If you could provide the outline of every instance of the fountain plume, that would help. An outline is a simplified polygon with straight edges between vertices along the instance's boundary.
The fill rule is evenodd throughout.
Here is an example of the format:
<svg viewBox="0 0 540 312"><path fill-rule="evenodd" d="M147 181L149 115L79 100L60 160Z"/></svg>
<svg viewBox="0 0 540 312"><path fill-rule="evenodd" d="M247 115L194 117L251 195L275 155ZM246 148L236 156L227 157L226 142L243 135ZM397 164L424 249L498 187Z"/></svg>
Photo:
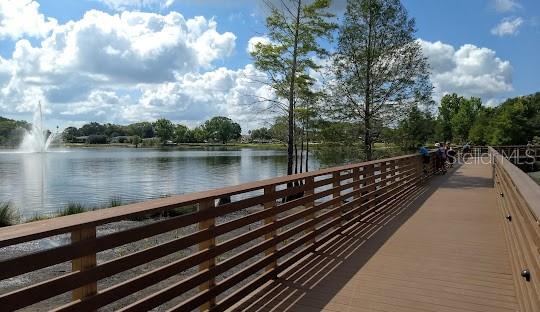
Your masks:
<svg viewBox="0 0 540 312"><path fill-rule="evenodd" d="M43 124L43 118L41 102L39 102L38 108L34 113L32 126L30 131L26 131L25 135L19 149L24 152L38 152L42 153L47 151L49 147L55 136L52 132L49 136L47 131L45 130Z"/></svg>

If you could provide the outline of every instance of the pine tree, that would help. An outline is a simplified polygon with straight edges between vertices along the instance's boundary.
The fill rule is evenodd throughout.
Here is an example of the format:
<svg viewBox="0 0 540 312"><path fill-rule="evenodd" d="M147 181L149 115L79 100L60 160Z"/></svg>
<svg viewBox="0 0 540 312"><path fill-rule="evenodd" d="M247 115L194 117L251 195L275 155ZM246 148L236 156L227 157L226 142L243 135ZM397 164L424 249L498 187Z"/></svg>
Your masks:
<svg viewBox="0 0 540 312"><path fill-rule="evenodd" d="M407 16L407 12L399 0L349 0L343 22L340 28L337 51L334 63L334 70L336 81L336 100L333 106L336 117L358 123L362 126L365 156L368 160L372 160L372 145L379 134L379 130L386 124L395 123L398 112L406 112L412 104L430 103L432 86L429 81L427 60L423 55L419 43L414 39L415 21Z"/></svg>
<svg viewBox="0 0 540 312"><path fill-rule="evenodd" d="M329 39L336 25L329 20L334 16L327 11L330 5L330 0L315 0L311 1L293 0L283 0L279 6L272 5L268 2L271 12L266 20L269 42L256 44L252 55L256 67L266 73L276 94L282 100L275 103L277 107L287 116L288 133L287 142L287 174L293 174L295 135L295 113L296 103L303 89L308 88L313 78L309 75L309 70L316 70L320 67L313 61L313 56L324 57L329 53L320 45L319 39Z"/></svg>

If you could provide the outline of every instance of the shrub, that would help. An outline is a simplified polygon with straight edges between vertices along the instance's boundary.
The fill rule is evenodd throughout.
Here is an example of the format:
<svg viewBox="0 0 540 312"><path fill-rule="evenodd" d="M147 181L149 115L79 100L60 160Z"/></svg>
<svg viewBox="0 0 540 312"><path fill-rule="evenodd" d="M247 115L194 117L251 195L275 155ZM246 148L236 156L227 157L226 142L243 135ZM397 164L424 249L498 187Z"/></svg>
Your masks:
<svg viewBox="0 0 540 312"><path fill-rule="evenodd" d="M68 205L63 209L58 212L58 216L64 216L81 213L91 210L84 205L80 203L68 203Z"/></svg>
<svg viewBox="0 0 540 312"><path fill-rule="evenodd" d="M17 223L19 218L19 217L17 212L9 202L3 202L1 203L0 204L0 227L9 226Z"/></svg>
<svg viewBox="0 0 540 312"><path fill-rule="evenodd" d="M110 203L110 207L115 207L123 205L122 200L120 197L113 197L112 199L111 197Z"/></svg>

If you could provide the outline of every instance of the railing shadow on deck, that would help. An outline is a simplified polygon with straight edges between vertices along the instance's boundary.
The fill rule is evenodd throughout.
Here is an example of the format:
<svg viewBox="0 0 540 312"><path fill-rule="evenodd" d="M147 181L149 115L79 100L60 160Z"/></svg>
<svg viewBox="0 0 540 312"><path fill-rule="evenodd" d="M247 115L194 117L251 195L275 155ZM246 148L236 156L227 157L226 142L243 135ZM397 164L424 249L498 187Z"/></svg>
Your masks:
<svg viewBox="0 0 540 312"><path fill-rule="evenodd" d="M368 223L359 222L344 231L334 240L320 247L312 254L303 259L290 269L281 274L277 279L262 287L251 296L233 308L234 311L287 311L294 307L293 311L323 309L335 296L384 244L421 206L441 185L447 184L450 177L457 172L457 168L453 168L445 175L433 178L429 183L420 185L407 199L397 205L391 210ZM317 306L312 306L315 301Z"/></svg>
<svg viewBox="0 0 540 312"><path fill-rule="evenodd" d="M467 189L484 188L493 188L493 178L491 177L471 176L467 176L466 179L458 179L463 176L459 168L464 165L458 165L452 173L453 179L448 179L444 185L441 185L441 188Z"/></svg>

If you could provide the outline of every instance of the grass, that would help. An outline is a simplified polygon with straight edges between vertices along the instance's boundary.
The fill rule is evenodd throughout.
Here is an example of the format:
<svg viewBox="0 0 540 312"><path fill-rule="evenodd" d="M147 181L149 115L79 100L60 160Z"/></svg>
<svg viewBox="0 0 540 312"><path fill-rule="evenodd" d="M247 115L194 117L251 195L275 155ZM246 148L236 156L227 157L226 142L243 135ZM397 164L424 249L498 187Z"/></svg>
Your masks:
<svg viewBox="0 0 540 312"><path fill-rule="evenodd" d="M31 218L25 219L25 223L33 222L37 221L44 220L52 218L53 217L48 215L42 214L41 215L36 212Z"/></svg>
<svg viewBox="0 0 540 312"><path fill-rule="evenodd" d="M73 202L72 203L68 203L66 207L58 212L57 216L64 216L76 214L81 213L92 210L88 208L88 207L81 203L77 203Z"/></svg>
<svg viewBox="0 0 540 312"><path fill-rule="evenodd" d="M1 202L0 205L0 227L10 226L11 225L16 224L19 220L19 216L17 212L10 202Z"/></svg>
<svg viewBox="0 0 540 312"><path fill-rule="evenodd" d="M116 197L116 196L112 198L111 197L110 203L110 207L115 207L124 205L123 204L122 199L120 197Z"/></svg>

